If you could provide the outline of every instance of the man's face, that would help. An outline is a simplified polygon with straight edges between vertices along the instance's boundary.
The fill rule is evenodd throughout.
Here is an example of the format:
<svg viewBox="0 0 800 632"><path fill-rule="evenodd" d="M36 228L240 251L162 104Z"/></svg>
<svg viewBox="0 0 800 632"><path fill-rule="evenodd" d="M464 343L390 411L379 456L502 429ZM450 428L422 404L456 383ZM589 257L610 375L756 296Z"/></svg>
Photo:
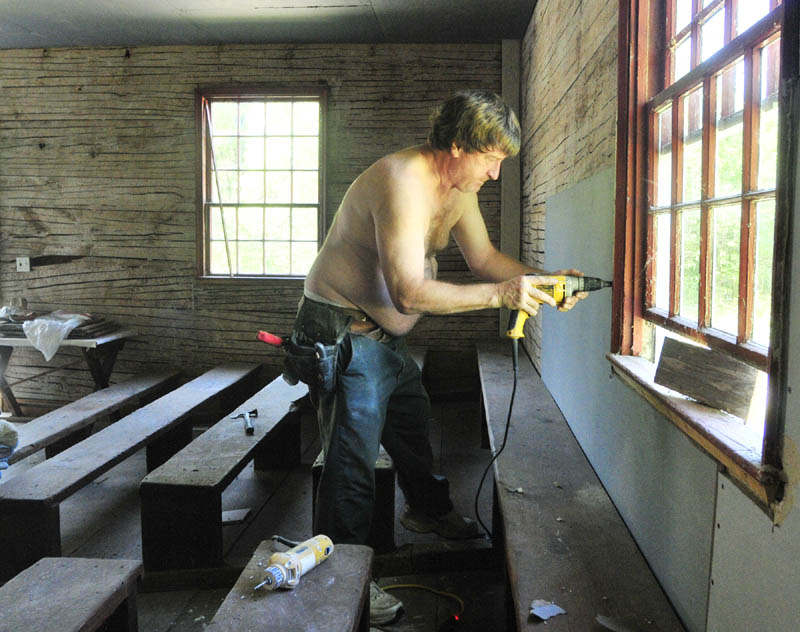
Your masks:
<svg viewBox="0 0 800 632"><path fill-rule="evenodd" d="M456 188L463 192L477 193L485 182L489 180L497 180L499 176L501 163L507 156L504 152L497 150L490 150L483 152L467 152L453 146L452 154L456 160L457 169L454 180Z"/></svg>

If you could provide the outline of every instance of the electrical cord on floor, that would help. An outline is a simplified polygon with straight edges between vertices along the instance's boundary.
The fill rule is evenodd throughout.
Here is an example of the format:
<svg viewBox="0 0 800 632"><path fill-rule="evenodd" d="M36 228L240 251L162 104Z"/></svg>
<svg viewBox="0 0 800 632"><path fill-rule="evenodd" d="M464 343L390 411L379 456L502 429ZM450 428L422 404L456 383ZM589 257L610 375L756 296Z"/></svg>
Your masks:
<svg viewBox="0 0 800 632"><path fill-rule="evenodd" d="M487 465L485 470L482 476L476 493L474 503L474 509L476 517L479 523L488 535L490 539L493 539L493 535L490 529L484 523L480 517L478 506L479 498L484 481L492 465L503 451L505 448L508 437L510 427L510 423L517 386L518 376L518 339L514 338L512 342L513 374L513 385L509 403L508 411L503 438L500 448L495 453Z"/></svg>
<svg viewBox="0 0 800 632"><path fill-rule="evenodd" d="M382 591L388 591L398 589L415 589L424 590L442 596L449 598L457 602L459 606L459 610L443 622L439 629L443 632L460 628L461 619L465 606L463 599L456 594L436 589L425 585L417 584L395 584L381 587Z"/></svg>

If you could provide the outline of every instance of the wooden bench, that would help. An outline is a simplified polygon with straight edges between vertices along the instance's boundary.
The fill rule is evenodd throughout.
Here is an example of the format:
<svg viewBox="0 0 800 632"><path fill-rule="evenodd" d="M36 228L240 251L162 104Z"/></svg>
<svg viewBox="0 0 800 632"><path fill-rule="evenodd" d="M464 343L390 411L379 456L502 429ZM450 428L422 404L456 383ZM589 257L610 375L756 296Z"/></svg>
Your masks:
<svg viewBox="0 0 800 632"><path fill-rule="evenodd" d="M373 555L372 548L360 545L336 545L332 554L325 562L302 577L297 587L291 590L253 591L254 586L261 581L270 557L274 551L272 541L264 541L259 546L234 586L223 602L206 630L210 632L241 632L247 630L279 630L283 632L307 632L311 630L345 632L369 632L369 588Z"/></svg>
<svg viewBox="0 0 800 632"><path fill-rule="evenodd" d="M147 446L148 469L155 468L191 440L191 418L195 411L227 397L236 397L239 401L260 387L261 365L232 364L213 369L165 395L55 456L19 474L0 485L0 581L11 577L43 556L61 556L60 521L59 503L141 448Z"/></svg>
<svg viewBox="0 0 800 632"><path fill-rule="evenodd" d="M258 416L253 419L254 434L246 434L241 420L234 420L228 415L208 429L157 469L146 476L140 485L143 560L146 572L217 568L223 565L223 531L222 492L252 459L256 469L273 469L292 466L300 463L300 409L293 403L307 394L307 387L303 383L291 387L280 376L238 407L232 415L257 409Z"/></svg>
<svg viewBox="0 0 800 632"><path fill-rule="evenodd" d="M92 632L99 629L116 632L134 632L138 629L136 597L138 580L143 572L141 562L137 560L68 558L43 558L0 587L0 631Z"/></svg>
<svg viewBox="0 0 800 632"><path fill-rule="evenodd" d="M548 631L598 629L597 617L614 622L616 629L675 631L684 629L630 534L570 430L568 424L527 357L520 352L519 377L507 446L494 464L495 506L493 525L494 545L504 547L509 592L514 604L506 629L528 629L531 601L538 599L555 603L568 614L548 619ZM513 382L511 343L480 346L478 352L481 389L492 452L499 448L503 436Z"/></svg>
<svg viewBox="0 0 800 632"><path fill-rule="evenodd" d="M12 464L44 448L47 458L51 457L90 435L94 423L104 418L128 408L135 408L145 404L178 385L179 372L164 372L150 375L138 375L125 381L94 392L26 423L18 424L19 441L14 453L8 458L8 463Z"/></svg>

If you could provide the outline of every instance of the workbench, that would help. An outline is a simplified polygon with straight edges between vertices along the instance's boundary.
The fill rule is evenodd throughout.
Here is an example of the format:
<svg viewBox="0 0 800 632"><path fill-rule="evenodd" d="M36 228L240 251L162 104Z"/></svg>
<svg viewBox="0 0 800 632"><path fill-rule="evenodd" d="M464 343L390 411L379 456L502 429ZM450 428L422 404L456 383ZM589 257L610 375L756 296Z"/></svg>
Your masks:
<svg viewBox="0 0 800 632"><path fill-rule="evenodd" d="M94 382L96 390L108 387L110 378L118 352L123 348L126 340L135 336L135 331L128 329L122 329L99 336L88 338L67 338L63 340L59 348L66 347L76 347L80 348ZM0 338L0 391L15 416L22 416L22 412L9 384L4 377L14 348L34 348L30 341L25 337L5 336Z"/></svg>

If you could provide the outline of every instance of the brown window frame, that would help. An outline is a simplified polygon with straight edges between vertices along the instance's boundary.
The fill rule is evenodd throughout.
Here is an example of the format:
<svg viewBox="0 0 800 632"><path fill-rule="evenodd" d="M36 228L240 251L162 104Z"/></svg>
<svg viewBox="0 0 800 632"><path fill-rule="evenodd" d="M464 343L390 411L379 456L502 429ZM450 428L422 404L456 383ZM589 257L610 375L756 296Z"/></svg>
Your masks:
<svg viewBox="0 0 800 632"><path fill-rule="evenodd" d="M195 92L195 113L197 133L198 176L197 195L198 204L197 227L197 274L199 278L217 279L303 279L305 275L282 274L212 274L209 269L210 257L210 224L209 205L216 204L211 201L213 185L211 174L213 170L213 157L209 141L207 105L209 100L232 100L236 101L294 99L312 98L318 101L320 106L318 204L317 223L317 250L321 247L325 237L326 193L326 124L328 91L326 86L314 85L291 87L261 84L242 86L218 85L198 87ZM240 206L234 203L226 204L222 206Z"/></svg>
<svg viewBox="0 0 800 632"><path fill-rule="evenodd" d="M654 235L653 218L663 210L655 212L655 145L653 137L648 139L648 196L647 235L648 253L645 270L645 296L644 317L654 323L732 355L762 370L768 370L768 349L750 341L753 329L753 307L755 228L756 202L775 198L775 189L756 190L757 147L752 139L758 127L759 93L753 90L753 77L759 74L760 51L779 36L782 11L776 0L770 0L772 12L743 34L732 40L737 0L715 0L701 10L702 0L694 0L694 16L689 24L666 43L663 83L669 86L652 97L647 104L650 130L654 129L657 113L669 106L672 112L672 183L671 202L668 208L671 218L671 230L668 310L658 309L653 298L655 274L651 249ZM740 58L744 58L743 149L741 194L717 198L714 194L714 152L716 129L713 121L716 103L715 77ZM711 259L710 244L712 207L723 204L740 204L739 297L737 330L734 334L712 328L710 298ZM699 209L701 217L700 271L697 324L679 316L680 282L680 213L687 209ZM703 106L702 118L703 142L702 177L703 189L700 200L683 202L682 197L683 100L696 90L701 90ZM700 61L700 34L704 20L719 10L725 10L725 47L703 62ZM675 49L687 37L691 37L691 72L673 82ZM668 32L673 21L672 10L676 3L667 1L665 18Z"/></svg>
<svg viewBox="0 0 800 632"><path fill-rule="evenodd" d="M738 468L742 473L739 477L758 500L767 505L780 496L779 477L786 381L785 330L789 300L784 290L792 205L794 201L793 159L797 154L796 134L792 134L787 113L792 111L792 93L784 84L785 78L797 79L800 33L800 11L798 0L786 0L721 51L699 64L699 46L692 51L693 69L666 89L662 88L671 77L675 44L689 32L699 29L702 20L724 3L735 16L736 0L719 0L701 11L690 24L668 42L663 35L672 2L661 0L624 0L620 3L618 84L619 88L614 284L611 360L616 372L661 410L674 409L668 417L731 471ZM752 324L740 317L738 336L734 338L708 329L694 331L675 317L675 265L670 274L670 314L651 309L648 300L648 235L653 188L649 170L653 162L654 143L650 133L653 111L701 84L707 95L713 75L780 29L781 35L779 109L779 137L772 281L772 321L769 350L745 342ZM760 463L744 462L730 445L725 445L688 417L686 411L667 402L641 374L636 374L638 362L624 360L626 356L638 356L643 352L644 324L647 320L692 337L738 357L770 373L767 413ZM750 235L743 233L744 256L750 257ZM763 192L747 192L741 197L756 201ZM729 18L725 27L728 42L733 28ZM740 284L752 283L752 279L740 279ZM695 0L694 13L703 1ZM752 101L747 116L753 116ZM673 102L673 114L680 112ZM752 99L752 89L744 98ZM710 169L706 159L704 169Z"/></svg>

